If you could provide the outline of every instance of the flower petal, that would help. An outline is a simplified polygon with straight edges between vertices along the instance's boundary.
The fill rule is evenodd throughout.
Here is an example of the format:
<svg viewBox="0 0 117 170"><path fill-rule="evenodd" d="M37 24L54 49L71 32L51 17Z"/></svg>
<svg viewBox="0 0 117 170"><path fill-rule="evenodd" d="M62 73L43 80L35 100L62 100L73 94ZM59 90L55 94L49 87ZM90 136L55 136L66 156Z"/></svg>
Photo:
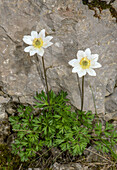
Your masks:
<svg viewBox="0 0 117 170"><path fill-rule="evenodd" d="M97 54L92 54L91 60L95 61L99 61L98 60L99 55Z"/></svg>
<svg viewBox="0 0 117 170"><path fill-rule="evenodd" d="M41 30L38 36L38 38L40 38L44 39L45 37L45 29Z"/></svg>
<svg viewBox="0 0 117 170"><path fill-rule="evenodd" d="M33 46L29 46L25 48L24 51L27 52L31 52L29 51L35 48Z"/></svg>
<svg viewBox="0 0 117 170"><path fill-rule="evenodd" d="M85 51L86 56L89 57L91 56L91 51L88 47Z"/></svg>
<svg viewBox="0 0 117 170"><path fill-rule="evenodd" d="M37 53L37 49L32 48L34 49L30 50L30 56L32 56Z"/></svg>
<svg viewBox="0 0 117 170"><path fill-rule="evenodd" d="M73 67L77 67L79 64L78 59L75 59L71 60L67 63Z"/></svg>
<svg viewBox="0 0 117 170"><path fill-rule="evenodd" d="M43 47L46 48L52 45L54 43L50 42L46 42L46 44L44 41Z"/></svg>
<svg viewBox="0 0 117 170"><path fill-rule="evenodd" d="M37 51L37 54L41 56L43 56L44 52L44 49L43 48L39 48Z"/></svg>
<svg viewBox="0 0 117 170"><path fill-rule="evenodd" d="M99 68L103 66L101 64L97 62L91 61L91 66L89 67L94 68Z"/></svg>
<svg viewBox="0 0 117 170"><path fill-rule="evenodd" d="M86 70L81 68L79 65L78 67L74 67L72 70L73 73L77 73L79 77L83 77L82 76L86 75Z"/></svg>
<svg viewBox="0 0 117 170"><path fill-rule="evenodd" d="M86 70L89 75L92 76L96 76L96 72L91 68L90 68Z"/></svg>
<svg viewBox="0 0 117 170"><path fill-rule="evenodd" d="M33 46L29 46L24 49L25 52L29 52L31 57L33 55L36 53L37 53L37 48L36 50Z"/></svg>
<svg viewBox="0 0 117 170"><path fill-rule="evenodd" d="M80 49L77 53L77 56L79 63L80 61L84 56L85 58L85 52L81 50Z"/></svg>
<svg viewBox="0 0 117 170"><path fill-rule="evenodd" d="M45 42L49 42L53 37L52 36L48 36L44 38L43 41Z"/></svg>
<svg viewBox="0 0 117 170"><path fill-rule="evenodd" d="M74 67L72 70L73 73L75 73L79 71L80 69L80 67Z"/></svg>
<svg viewBox="0 0 117 170"><path fill-rule="evenodd" d="M23 39L24 42L29 45L32 45L32 37L30 36L24 36Z"/></svg>
<svg viewBox="0 0 117 170"><path fill-rule="evenodd" d="M32 31L31 34L32 39L37 38L38 38L38 33L36 31Z"/></svg>
<svg viewBox="0 0 117 170"><path fill-rule="evenodd" d="M84 69L79 69L77 73L78 73L79 77L81 77L85 75L86 75L86 70Z"/></svg>

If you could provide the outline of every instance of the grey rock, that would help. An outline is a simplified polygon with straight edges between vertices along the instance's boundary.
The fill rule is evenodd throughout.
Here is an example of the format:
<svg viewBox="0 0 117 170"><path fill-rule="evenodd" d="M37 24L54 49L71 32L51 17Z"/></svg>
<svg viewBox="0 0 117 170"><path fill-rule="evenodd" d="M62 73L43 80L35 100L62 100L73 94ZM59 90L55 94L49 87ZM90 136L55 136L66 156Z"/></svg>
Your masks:
<svg viewBox="0 0 117 170"><path fill-rule="evenodd" d="M107 113L105 116L105 120L107 121L112 120L116 121L117 119L117 112L110 112L112 113Z"/></svg>
<svg viewBox="0 0 117 170"><path fill-rule="evenodd" d="M117 121L117 113L112 116L112 120Z"/></svg>
<svg viewBox="0 0 117 170"><path fill-rule="evenodd" d="M112 79L108 80L108 82L106 88L106 96L105 94L106 97L113 93L113 92L115 85L115 79Z"/></svg>
<svg viewBox="0 0 117 170"><path fill-rule="evenodd" d="M7 104L5 108L5 112L11 115L15 115L14 114L16 111L16 107L17 107L14 103L10 103L8 104Z"/></svg>
<svg viewBox="0 0 117 170"><path fill-rule="evenodd" d="M5 113L5 109L4 106L0 104L0 143L4 143L4 141L5 137L9 135L10 131L9 132L10 128L7 118L8 120L8 116L6 112Z"/></svg>
<svg viewBox="0 0 117 170"><path fill-rule="evenodd" d="M84 50L89 47L93 53L99 53L99 61L102 65L102 68L96 69L97 77L91 77L86 74L85 81L85 93L84 110L90 110L94 111L94 105L92 97L92 93L89 84L90 81L95 98L96 105L98 113L105 113L105 96L107 96L107 89L110 89L109 93L113 93L113 86L117 75L116 68L117 63L116 54L116 22L114 17L112 17L108 9L102 11L100 20L94 17L94 11L88 9L88 7L82 4L82 1L61 1L63 0L57 1L52 0L44 1L33 0L31 1L23 1L11 0L13 2L1 0L0 3L0 12L1 16L0 23L0 49L1 53L0 58L0 79L3 88L9 96L16 96L20 102L33 104L34 102L33 96L34 96L36 91L40 92L42 89L45 90L45 86L42 73L43 73L40 57L38 63L35 56L31 57L23 51L26 45L23 43L22 39L24 35L28 35L33 30L39 31L45 27L47 35L51 34L54 37L53 40L54 45L46 49L44 54L46 67L51 67L47 69L49 88L53 88L56 92L62 89L68 92L68 96L73 104L80 109L80 94L77 85L77 79L76 74L72 74L72 69L67 62L76 57L77 51L81 49ZM110 79L113 81L109 84Z"/></svg>
<svg viewBox="0 0 117 170"><path fill-rule="evenodd" d="M113 114L111 113L116 114L117 112L117 88L115 88L113 94L107 97L106 97L105 101L105 105L106 113L110 113Z"/></svg>
<svg viewBox="0 0 117 170"><path fill-rule="evenodd" d="M115 0L112 4L112 5L115 9L117 12L117 1Z"/></svg>
<svg viewBox="0 0 117 170"><path fill-rule="evenodd" d="M2 121L0 118L0 143L4 143L4 140L6 137L7 136L10 134L10 126L7 120L4 118Z"/></svg>
<svg viewBox="0 0 117 170"><path fill-rule="evenodd" d="M82 166L78 163L64 164L60 164L56 162L55 162L53 166L52 165L52 170L83 170ZM86 170L86 168L84 169Z"/></svg>
<svg viewBox="0 0 117 170"><path fill-rule="evenodd" d="M16 96L12 96L12 101L18 103L20 102L18 97Z"/></svg>
<svg viewBox="0 0 117 170"><path fill-rule="evenodd" d="M7 113L6 115L5 109L3 105L0 105L0 120L3 120L8 118Z"/></svg>
<svg viewBox="0 0 117 170"><path fill-rule="evenodd" d="M9 102L8 101L10 100L10 98L6 98L2 96L0 96L0 104L4 104Z"/></svg>

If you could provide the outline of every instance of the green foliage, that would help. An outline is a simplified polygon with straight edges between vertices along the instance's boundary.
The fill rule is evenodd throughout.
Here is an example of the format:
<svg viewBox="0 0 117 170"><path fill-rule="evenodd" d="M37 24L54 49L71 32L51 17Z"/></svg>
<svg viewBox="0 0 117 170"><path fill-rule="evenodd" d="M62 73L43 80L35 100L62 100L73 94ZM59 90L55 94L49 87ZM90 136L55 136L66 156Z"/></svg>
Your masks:
<svg viewBox="0 0 117 170"><path fill-rule="evenodd" d="M117 134L115 130L114 131L114 127L113 125L108 123L108 122L105 123L107 124L103 127L101 122L99 120L99 122L95 124L94 130L95 138L96 149L100 151L104 151L102 152L105 153L111 152L112 155L115 160L117 160L117 154L113 151L115 144L116 146L117 140Z"/></svg>
<svg viewBox="0 0 117 170"><path fill-rule="evenodd" d="M37 123L38 118L34 118L33 112L33 108L30 106L25 106L27 107L21 106L18 108L18 112L21 113L17 116L11 116L9 119L13 128L13 130L18 131L16 141L15 139L15 143L12 144L13 153L18 154L21 158L22 161L27 161L29 157L31 157L35 156L37 150L42 147L42 144L40 140L39 142L39 133L41 132L39 126L38 121Z"/></svg>
<svg viewBox="0 0 117 170"><path fill-rule="evenodd" d="M104 129L100 121L95 121L94 115L91 111L85 112L77 111L75 112L71 111L71 107L69 104L69 99L67 99L67 92L62 91L56 95L52 90L49 93L50 105L48 104L47 95L43 91L39 94L37 93L35 97L36 103L34 107L28 106L20 106L18 109L18 116L10 116L9 120L12 126L12 129L16 132L16 137L15 141L12 146L13 153L18 154L21 158L22 161L27 161L30 157L34 157L37 153L41 152L42 148L45 147L49 149L52 147L59 147L63 151L69 151L73 156L77 155L81 155L87 146L89 144L93 141L96 146L98 150L101 150L106 153L111 152L114 158L116 158L116 155L113 150L114 146L117 141L117 134L113 128L112 124L106 123ZM35 112L38 108L38 114L35 114Z"/></svg>

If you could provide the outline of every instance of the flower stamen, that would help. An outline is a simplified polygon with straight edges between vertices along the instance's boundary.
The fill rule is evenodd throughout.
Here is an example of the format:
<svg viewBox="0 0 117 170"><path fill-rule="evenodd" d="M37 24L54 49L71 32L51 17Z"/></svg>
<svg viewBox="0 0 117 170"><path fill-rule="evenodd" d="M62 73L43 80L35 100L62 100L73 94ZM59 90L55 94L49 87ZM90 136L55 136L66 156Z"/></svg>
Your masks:
<svg viewBox="0 0 117 170"><path fill-rule="evenodd" d="M43 42L42 38L35 38L33 41L33 46L36 48L41 48L43 46Z"/></svg>
<svg viewBox="0 0 117 170"><path fill-rule="evenodd" d="M88 69L90 66L90 61L91 60L87 59L87 57L85 57L81 59L80 64L83 70L84 69Z"/></svg>

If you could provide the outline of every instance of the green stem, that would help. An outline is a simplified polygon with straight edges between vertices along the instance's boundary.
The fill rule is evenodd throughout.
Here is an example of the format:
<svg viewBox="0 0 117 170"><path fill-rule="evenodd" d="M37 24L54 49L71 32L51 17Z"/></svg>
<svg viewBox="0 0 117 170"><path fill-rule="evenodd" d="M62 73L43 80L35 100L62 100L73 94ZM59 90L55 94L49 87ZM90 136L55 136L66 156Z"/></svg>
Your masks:
<svg viewBox="0 0 117 170"><path fill-rule="evenodd" d="M46 91L48 103L50 105L49 93L48 86L47 78L45 65L44 61L44 57L42 55L42 61L44 73L45 81L46 87Z"/></svg>
<svg viewBox="0 0 117 170"><path fill-rule="evenodd" d="M80 99L81 97L81 89L79 80L78 73L77 75L78 87L80 94Z"/></svg>
<svg viewBox="0 0 117 170"><path fill-rule="evenodd" d="M84 98L84 75L82 78L82 90L81 103L81 111L83 111Z"/></svg>
<svg viewBox="0 0 117 170"><path fill-rule="evenodd" d="M91 90L93 100L94 104L95 112L97 118L99 118L98 114L97 113L96 105L95 98L92 87L91 86L90 82L89 81L89 86Z"/></svg>

